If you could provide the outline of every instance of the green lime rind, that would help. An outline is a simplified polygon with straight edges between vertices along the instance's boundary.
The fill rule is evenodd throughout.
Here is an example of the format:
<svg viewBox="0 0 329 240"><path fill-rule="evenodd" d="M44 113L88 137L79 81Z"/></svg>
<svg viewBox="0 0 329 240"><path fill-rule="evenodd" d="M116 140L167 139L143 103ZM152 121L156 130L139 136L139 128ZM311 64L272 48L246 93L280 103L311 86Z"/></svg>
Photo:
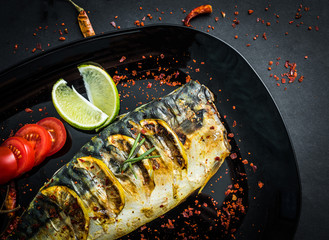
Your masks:
<svg viewBox="0 0 329 240"><path fill-rule="evenodd" d="M53 87L52 92L52 100L56 110L60 116L72 126L82 130L94 130L98 128L104 124L108 120L108 115L103 112L98 108L91 103L82 96L73 88L73 89L67 86L67 82L63 79L59 79Z"/></svg>
<svg viewBox="0 0 329 240"><path fill-rule="evenodd" d="M78 66L79 71L83 79L88 98L90 102L109 116L107 120L104 122L100 128L107 126L109 124L115 119L119 112L120 108L120 100L118 92L116 85L110 75L103 69L99 65L90 63L86 63Z"/></svg>

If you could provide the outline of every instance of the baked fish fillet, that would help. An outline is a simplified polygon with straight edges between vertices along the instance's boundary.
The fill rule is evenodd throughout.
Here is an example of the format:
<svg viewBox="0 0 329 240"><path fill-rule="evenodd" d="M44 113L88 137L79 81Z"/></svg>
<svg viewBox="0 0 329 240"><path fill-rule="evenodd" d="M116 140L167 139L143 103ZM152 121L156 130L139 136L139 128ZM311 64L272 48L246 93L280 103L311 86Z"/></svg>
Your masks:
<svg viewBox="0 0 329 240"><path fill-rule="evenodd" d="M216 172L229 154L230 147L226 137L226 131L220 120L219 114L213 102L213 95L208 88L194 81L190 81L182 87L162 98L144 105L125 115L109 126L83 146L70 162L57 171L50 181L43 186L21 218L21 222L15 235L10 237L16 239L115 239L131 232L141 226L157 218L176 206L196 190L203 187L206 183ZM155 146L152 156L159 155L162 157L146 159L134 164L124 172L121 171L122 162L127 158L138 132L146 139L136 156L140 155Z"/></svg>

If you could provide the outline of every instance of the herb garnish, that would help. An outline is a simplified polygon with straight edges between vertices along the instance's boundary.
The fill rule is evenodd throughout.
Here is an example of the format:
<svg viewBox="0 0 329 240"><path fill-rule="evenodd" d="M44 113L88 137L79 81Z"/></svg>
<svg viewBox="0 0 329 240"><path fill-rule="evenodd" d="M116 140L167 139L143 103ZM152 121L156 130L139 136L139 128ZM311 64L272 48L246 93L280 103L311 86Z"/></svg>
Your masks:
<svg viewBox="0 0 329 240"><path fill-rule="evenodd" d="M134 171L132 165L133 164L143 160L144 159L155 158L162 157L159 155L148 155L151 153L155 150L155 147L153 147L141 155L137 157L136 156L141 147L144 143L145 142L145 138L144 138L139 142L140 136L141 138L141 133L139 133L136 138L131 149L129 154L127 158L123 163L121 169L122 174L129 166L136 179L137 179L136 173Z"/></svg>

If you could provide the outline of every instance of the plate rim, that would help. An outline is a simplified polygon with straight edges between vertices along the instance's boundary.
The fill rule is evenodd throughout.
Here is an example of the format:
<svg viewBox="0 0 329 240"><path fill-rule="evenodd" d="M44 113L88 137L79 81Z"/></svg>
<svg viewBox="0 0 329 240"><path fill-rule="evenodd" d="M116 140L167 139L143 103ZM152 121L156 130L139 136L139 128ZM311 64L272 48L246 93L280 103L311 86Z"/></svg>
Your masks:
<svg viewBox="0 0 329 240"><path fill-rule="evenodd" d="M296 171L297 176L298 190L298 198L299 204L297 207L296 226L294 230L294 235L296 232L300 222L300 218L302 210L302 187L299 167L294 145L291 139L291 135L289 131L285 120L273 96L258 73L244 56L237 49L227 42L218 37L211 34L198 29L193 28L184 26L177 24L164 24L158 23L156 24L151 24L140 28L132 27L127 28L114 31L105 32L105 33L86 38L72 40L71 42L67 42L59 45L53 48L37 54L37 55L27 57L11 65L0 71L0 79L20 68L30 64L35 61L40 61L40 59L47 58L48 56L60 51L64 51L65 49L69 48L90 42L98 41L100 39L113 38L113 37L147 31L147 29L156 28L176 28L197 33L216 40L219 41L230 48L241 57L248 66L254 72L269 96L278 112L288 139L293 156L294 160L294 167Z"/></svg>

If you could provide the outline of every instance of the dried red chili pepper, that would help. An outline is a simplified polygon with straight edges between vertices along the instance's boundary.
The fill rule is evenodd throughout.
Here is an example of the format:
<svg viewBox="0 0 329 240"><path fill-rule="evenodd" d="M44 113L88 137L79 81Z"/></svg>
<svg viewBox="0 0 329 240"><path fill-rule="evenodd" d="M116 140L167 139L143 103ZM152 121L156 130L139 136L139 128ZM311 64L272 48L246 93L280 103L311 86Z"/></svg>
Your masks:
<svg viewBox="0 0 329 240"><path fill-rule="evenodd" d="M15 215L14 212L18 210L20 207L21 206L16 207L17 201L17 192L15 186L15 184L12 180L8 186L7 191L7 192L4 203L2 205L0 211L0 213L7 213L10 218L14 216ZM5 207L5 209L2 208Z"/></svg>
<svg viewBox="0 0 329 240"><path fill-rule="evenodd" d="M83 8L80 7L71 0L67 0L71 3L72 3L79 13L78 17L78 21L80 29L82 33L85 38L87 37L94 36L95 34L95 33L92 26L88 16L86 12Z"/></svg>
<svg viewBox="0 0 329 240"><path fill-rule="evenodd" d="M190 24L190 20L195 17L201 14L213 13L212 12L212 6L210 5L202 5L198 7L197 7L190 12L185 18L183 21L185 26L191 26Z"/></svg>

